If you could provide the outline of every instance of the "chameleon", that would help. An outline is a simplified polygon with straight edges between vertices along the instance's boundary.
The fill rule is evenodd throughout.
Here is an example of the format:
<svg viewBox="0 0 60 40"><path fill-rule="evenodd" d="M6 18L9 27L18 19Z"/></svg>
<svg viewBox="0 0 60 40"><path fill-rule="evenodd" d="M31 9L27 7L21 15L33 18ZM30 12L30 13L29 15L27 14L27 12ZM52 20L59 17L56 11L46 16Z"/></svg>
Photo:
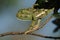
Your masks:
<svg viewBox="0 0 60 40"><path fill-rule="evenodd" d="M40 27L40 24L42 20L41 19L47 16L53 9L54 8L50 9L40 9L28 8L23 8L25 9L20 9L16 15L16 16L18 20L27 21L31 20L32 22L29 27L25 32L24 34L32 33L33 32L39 29L43 28L44 27Z"/></svg>

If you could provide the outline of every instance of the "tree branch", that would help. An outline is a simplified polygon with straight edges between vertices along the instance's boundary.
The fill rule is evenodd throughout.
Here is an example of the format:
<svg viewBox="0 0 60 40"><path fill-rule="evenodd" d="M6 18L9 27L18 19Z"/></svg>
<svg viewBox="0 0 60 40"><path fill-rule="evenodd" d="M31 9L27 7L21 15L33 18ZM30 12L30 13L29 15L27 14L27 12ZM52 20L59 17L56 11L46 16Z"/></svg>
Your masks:
<svg viewBox="0 0 60 40"><path fill-rule="evenodd" d="M1 34L0 33L0 37L2 37L10 35L21 35L25 33L23 32L9 32ZM27 34L27 35L31 35L44 38L56 39L60 39L60 37L58 37L46 36L40 34L36 34L32 33L31 34Z"/></svg>

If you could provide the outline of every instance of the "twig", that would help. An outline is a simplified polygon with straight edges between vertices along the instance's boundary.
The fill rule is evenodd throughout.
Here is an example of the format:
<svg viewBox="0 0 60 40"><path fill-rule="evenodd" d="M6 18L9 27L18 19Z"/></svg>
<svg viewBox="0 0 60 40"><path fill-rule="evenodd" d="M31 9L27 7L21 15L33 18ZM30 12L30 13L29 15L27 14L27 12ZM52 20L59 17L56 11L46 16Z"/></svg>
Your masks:
<svg viewBox="0 0 60 40"><path fill-rule="evenodd" d="M9 32L1 34L0 33L0 37L2 37L10 35L21 35L25 33L23 32ZM40 34L36 34L32 33L33 34L25 34L27 35L31 35L39 37L47 38L54 39L60 39L60 37L56 37L46 36Z"/></svg>

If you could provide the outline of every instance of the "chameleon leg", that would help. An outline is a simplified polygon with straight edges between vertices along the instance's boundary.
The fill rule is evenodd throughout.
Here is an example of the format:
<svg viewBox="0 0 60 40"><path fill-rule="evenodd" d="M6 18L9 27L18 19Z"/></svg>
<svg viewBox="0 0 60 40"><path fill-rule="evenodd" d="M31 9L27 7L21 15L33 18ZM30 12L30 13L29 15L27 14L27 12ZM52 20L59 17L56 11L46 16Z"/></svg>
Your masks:
<svg viewBox="0 0 60 40"><path fill-rule="evenodd" d="M42 20L38 19L40 20L32 21L32 23L29 28L25 33L25 34L32 33L32 32L37 30L38 28L39 30L40 21Z"/></svg>

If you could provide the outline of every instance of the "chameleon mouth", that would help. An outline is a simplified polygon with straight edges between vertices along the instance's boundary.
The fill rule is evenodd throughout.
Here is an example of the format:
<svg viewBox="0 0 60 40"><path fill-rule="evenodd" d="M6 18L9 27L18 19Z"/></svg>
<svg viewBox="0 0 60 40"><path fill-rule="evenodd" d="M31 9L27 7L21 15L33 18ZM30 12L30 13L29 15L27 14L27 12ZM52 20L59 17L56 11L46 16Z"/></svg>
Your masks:
<svg viewBox="0 0 60 40"><path fill-rule="evenodd" d="M16 16L18 20L27 21L31 21L32 18L31 15L24 16L27 14L17 13Z"/></svg>

